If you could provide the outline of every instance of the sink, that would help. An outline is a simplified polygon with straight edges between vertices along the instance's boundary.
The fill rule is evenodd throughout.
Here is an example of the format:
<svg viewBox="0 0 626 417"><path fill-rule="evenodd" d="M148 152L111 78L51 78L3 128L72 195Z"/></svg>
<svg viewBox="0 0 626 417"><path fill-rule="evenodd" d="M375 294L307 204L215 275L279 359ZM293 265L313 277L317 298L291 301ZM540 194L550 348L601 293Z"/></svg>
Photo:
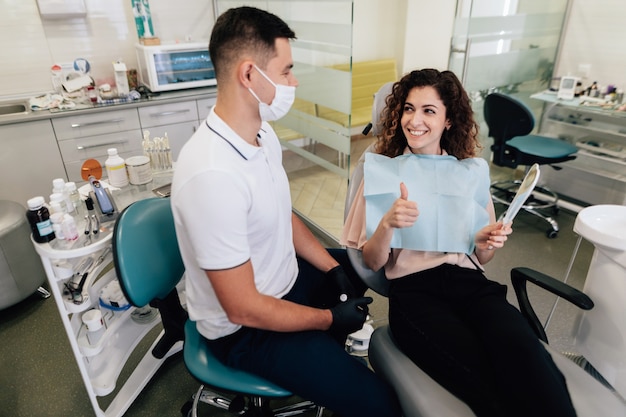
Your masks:
<svg viewBox="0 0 626 417"><path fill-rule="evenodd" d="M21 103L0 103L0 116L7 116L20 114L24 114L28 113L28 108L25 104Z"/></svg>
<svg viewBox="0 0 626 417"><path fill-rule="evenodd" d="M597 205L587 207L579 212L576 218L574 226L574 231L595 245L622 251L626 250L626 206L620 205Z"/></svg>

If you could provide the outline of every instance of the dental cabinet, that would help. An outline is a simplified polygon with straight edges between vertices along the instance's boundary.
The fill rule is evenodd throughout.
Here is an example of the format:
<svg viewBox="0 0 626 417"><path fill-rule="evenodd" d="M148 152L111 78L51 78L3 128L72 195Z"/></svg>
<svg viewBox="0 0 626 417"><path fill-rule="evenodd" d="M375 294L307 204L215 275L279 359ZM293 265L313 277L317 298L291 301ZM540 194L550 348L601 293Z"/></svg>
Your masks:
<svg viewBox="0 0 626 417"><path fill-rule="evenodd" d="M557 165L562 169L556 170L549 167L542 171L542 183L558 193L588 205L605 204L626 205L626 112L622 111L604 109L598 106L581 105L579 97L572 100L560 100L552 93L542 92L530 97L544 102L544 110L539 130L541 134L566 140L578 147L577 159Z"/></svg>
<svg viewBox="0 0 626 417"><path fill-rule="evenodd" d="M0 157L0 197L19 202L25 206L27 200L35 195L49 196L52 178L62 178L82 184L81 165L88 159L96 159L104 166L108 148L115 147L123 158L143 154L142 140L144 130L149 130L151 138L163 137L167 132L174 161L181 148L205 119L216 100L216 89L210 88L162 93L149 99L112 105L49 111L30 111L20 115L0 117L0 135L5 150Z"/></svg>
<svg viewBox="0 0 626 417"><path fill-rule="evenodd" d="M182 341L174 346L163 359L157 359L150 353L163 332L158 312L141 309L119 303L103 303L103 294L116 294L116 276L111 251L112 233L115 221L102 223L98 234L83 235L84 223L77 221L81 235L72 243L56 239L48 243L33 243L44 267L50 289L61 317L62 322L94 412L97 417L121 417L127 410L165 360L182 348ZM125 187L112 193L119 210L138 199L153 197L152 189L171 181L171 174L155 175L153 182L146 185ZM97 339L88 331L82 319L83 313L98 308L102 313L104 326ZM85 270L89 271L79 296L72 297L66 286L76 282ZM128 377L119 378L124 368L132 370ZM105 397L101 402L97 397Z"/></svg>
<svg viewBox="0 0 626 417"><path fill-rule="evenodd" d="M0 199L10 200L18 202L25 206L27 200L37 195L49 196L50 192L52 179L65 177L65 171L62 159L56 142L53 128L50 119L45 119L12 124L0 125L0 140L2 144L2 150L0 154Z"/></svg>

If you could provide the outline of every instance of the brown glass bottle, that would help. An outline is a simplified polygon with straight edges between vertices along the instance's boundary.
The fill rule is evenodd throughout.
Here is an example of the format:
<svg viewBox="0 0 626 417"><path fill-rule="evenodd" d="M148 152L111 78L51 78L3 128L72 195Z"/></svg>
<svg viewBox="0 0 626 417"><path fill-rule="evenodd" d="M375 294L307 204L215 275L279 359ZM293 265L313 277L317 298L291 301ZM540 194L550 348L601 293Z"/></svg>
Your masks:
<svg viewBox="0 0 626 417"><path fill-rule="evenodd" d="M45 201L43 197L39 196L27 200L28 210L26 216L29 222L34 240L39 243L44 243L49 242L56 238L50 218L49 211L44 205Z"/></svg>

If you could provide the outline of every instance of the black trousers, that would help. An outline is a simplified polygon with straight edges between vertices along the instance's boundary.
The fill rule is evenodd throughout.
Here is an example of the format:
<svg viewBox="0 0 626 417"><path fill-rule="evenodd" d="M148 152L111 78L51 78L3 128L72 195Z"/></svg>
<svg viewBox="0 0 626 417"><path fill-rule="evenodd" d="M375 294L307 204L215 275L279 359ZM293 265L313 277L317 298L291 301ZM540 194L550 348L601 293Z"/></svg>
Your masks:
<svg viewBox="0 0 626 417"><path fill-rule="evenodd" d="M344 417L396 417L400 415L397 399L391 387L363 364L345 351L346 334L340 335L322 331L309 331L282 333L244 327L232 335L210 342L211 349L222 361L232 367L259 375L300 396L325 407ZM317 307L326 308L337 304L339 290L335 284L328 281L321 272L303 260L299 259L300 272L296 284L284 298L297 303ZM341 264L348 275L363 293L366 288L351 266L345 251L341 249L329 249L330 254Z"/></svg>
<svg viewBox="0 0 626 417"><path fill-rule="evenodd" d="M506 300L506 286L487 279L480 271L445 264L436 268L391 281L389 301L389 317L391 331L401 350L414 362L440 384L468 404L479 417L546 416L555 417L576 415L562 374L519 311Z"/></svg>

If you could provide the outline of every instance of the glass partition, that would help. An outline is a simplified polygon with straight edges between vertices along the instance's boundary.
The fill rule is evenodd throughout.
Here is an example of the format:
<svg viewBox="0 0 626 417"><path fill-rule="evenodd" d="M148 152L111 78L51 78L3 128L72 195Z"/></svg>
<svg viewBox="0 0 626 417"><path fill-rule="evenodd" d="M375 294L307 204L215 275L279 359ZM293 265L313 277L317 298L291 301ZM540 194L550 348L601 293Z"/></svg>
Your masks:
<svg viewBox="0 0 626 417"><path fill-rule="evenodd" d="M294 210L322 233L328 234L331 239L338 239L343 221L343 207L349 174L352 121L352 46L353 0L217 0L213 2L216 17L229 8L247 5L270 11L283 19L296 33L297 39L292 42L294 65L293 71L299 82L296 92L296 101L288 114L277 122L273 122L273 126L285 150L283 160L290 182Z"/></svg>
<svg viewBox="0 0 626 417"><path fill-rule="evenodd" d="M534 111L538 121L543 106L528 98L534 93L549 87L557 54L563 26L568 8L568 0L458 0L449 64L449 69L453 71L460 77L473 100L478 120L483 121L482 110L483 98L494 90L516 95ZM489 145L485 127L483 131L484 157L489 158Z"/></svg>

